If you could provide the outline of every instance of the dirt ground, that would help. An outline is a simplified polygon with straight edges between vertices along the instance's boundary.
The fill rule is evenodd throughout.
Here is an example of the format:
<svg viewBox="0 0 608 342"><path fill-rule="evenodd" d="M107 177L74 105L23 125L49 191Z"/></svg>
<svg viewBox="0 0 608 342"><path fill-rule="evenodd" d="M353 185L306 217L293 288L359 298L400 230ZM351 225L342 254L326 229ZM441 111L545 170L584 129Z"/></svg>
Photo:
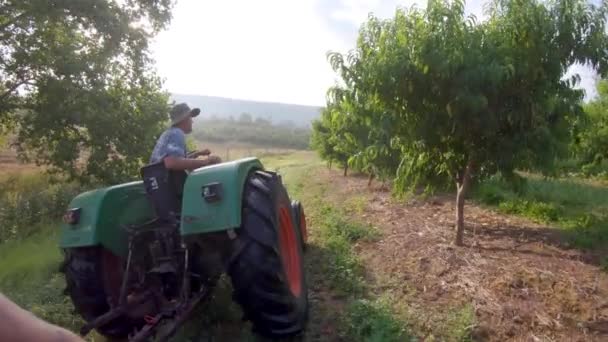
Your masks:
<svg viewBox="0 0 608 342"><path fill-rule="evenodd" d="M403 308L414 331L425 340L432 335L451 308L471 306L475 316L471 329L474 341L608 341L608 273L600 271L599 256L569 248L557 229L541 226L520 218L501 215L468 202L465 208L466 234L464 247L453 246L454 200L450 197L438 197L423 201L396 203L388 192L375 185L368 189L365 177L343 177L336 171L322 170L322 174L335 191L329 191L336 200L346 200L357 196L365 198L363 207L352 213L381 230L382 238L377 241L358 245L357 250L365 265L368 281L374 285L378 295L389 293L395 299L394 307Z"/></svg>

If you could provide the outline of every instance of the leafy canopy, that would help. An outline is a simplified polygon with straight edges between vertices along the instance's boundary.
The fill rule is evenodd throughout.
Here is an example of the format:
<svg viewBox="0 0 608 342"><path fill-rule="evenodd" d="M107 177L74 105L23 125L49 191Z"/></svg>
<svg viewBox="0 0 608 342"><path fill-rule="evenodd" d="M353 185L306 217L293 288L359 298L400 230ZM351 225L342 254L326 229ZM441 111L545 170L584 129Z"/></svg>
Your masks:
<svg viewBox="0 0 608 342"><path fill-rule="evenodd" d="M0 124L9 125L18 131L17 141L21 156L50 166L52 170L67 173L69 177L85 181L95 179L106 182L115 182L130 178L145 161L162 126L166 121L168 95L161 91L161 83L152 69L148 46L149 39L170 22L172 0L127 0L123 1L103 0L8 0L0 2Z"/></svg>
<svg viewBox="0 0 608 342"><path fill-rule="evenodd" d="M516 168L528 168L550 173L557 159L568 151L568 139L572 133L570 126L581 115L583 92L574 88L580 81L580 77L565 78L568 68L577 63L591 66L604 77L608 71L608 38L606 34L607 2L596 8L583 0L496 0L488 7L488 20L478 23L474 17L465 17L463 1L430 0L425 10L414 8L398 9L392 19L380 20L373 16L361 27L356 49L345 55L330 52L329 59L343 84L330 89L327 107L330 119L314 127L316 136L327 135L326 142L316 144L323 157L335 159L337 150L361 171L395 176L395 189L399 193L425 186L427 190L456 188L456 245L462 245L464 230L464 200L473 180L499 172L512 179Z"/></svg>
<svg viewBox="0 0 608 342"><path fill-rule="evenodd" d="M386 132L394 139L383 138L387 147L399 147L403 156L397 172L397 185L403 188L421 183L445 183L459 179L467 165L473 166L477 175L489 174L499 170L509 174L517 167L537 167L544 171L550 170L556 156L565 151L564 137L568 134L568 117L581 114L582 91L573 88L580 80L577 75L564 80L567 69L574 63L587 64L605 74L608 60L605 52L608 44L605 32L606 8L589 5L585 1L567 0L546 2L522 0L499 0L490 4L487 21L478 24L474 17L465 17L463 1L429 1L426 9L398 9L393 19L383 21L371 16L361 29L356 49L345 56L337 53L329 54L330 61L343 80L339 97L330 97L328 104L341 107L343 116L356 115L373 131ZM374 143L382 139L375 137Z"/></svg>

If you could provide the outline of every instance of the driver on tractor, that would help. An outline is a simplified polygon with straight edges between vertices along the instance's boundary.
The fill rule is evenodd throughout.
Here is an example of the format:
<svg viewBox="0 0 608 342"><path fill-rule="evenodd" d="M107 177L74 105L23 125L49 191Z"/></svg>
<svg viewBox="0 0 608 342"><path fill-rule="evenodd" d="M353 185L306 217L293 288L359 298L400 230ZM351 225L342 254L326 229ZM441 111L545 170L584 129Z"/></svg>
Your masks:
<svg viewBox="0 0 608 342"><path fill-rule="evenodd" d="M154 164L163 162L165 167L170 170L180 171L193 170L205 166L220 163L221 159L213 154L207 149L190 153L186 151L186 139L185 135L192 132L193 118L200 114L200 108L191 109L186 103L181 103L174 106L170 111L171 127L164 132L158 139L155 146L150 159L150 164ZM207 156L207 159L195 159L200 156Z"/></svg>

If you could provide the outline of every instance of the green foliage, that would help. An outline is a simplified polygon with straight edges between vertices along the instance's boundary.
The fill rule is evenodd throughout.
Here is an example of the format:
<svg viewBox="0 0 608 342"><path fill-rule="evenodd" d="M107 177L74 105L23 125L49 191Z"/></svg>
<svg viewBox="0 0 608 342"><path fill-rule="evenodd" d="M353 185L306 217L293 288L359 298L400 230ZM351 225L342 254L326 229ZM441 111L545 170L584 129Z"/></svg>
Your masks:
<svg viewBox="0 0 608 342"><path fill-rule="evenodd" d="M56 221L61 218L70 200L83 189L78 185L73 183L66 183L62 184L54 182L49 177L35 173L24 175L9 175L0 180L0 243L13 240L19 240L36 233L45 224Z"/></svg>
<svg viewBox="0 0 608 342"><path fill-rule="evenodd" d="M347 141L344 135L346 130L340 126L339 117L338 106L330 105L322 110L320 119L313 121L313 128L311 136L311 147L316 150L322 158L330 163L336 162L345 169L348 165L348 160L350 156L348 148L345 146Z"/></svg>
<svg viewBox="0 0 608 342"><path fill-rule="evenodd" d="M527 217L539 222L554 224L564 229L566 234L575 246L582 248L595 248L608 246L608 189L579 181L554 179L545 179L529 176L525 180L526 187L514 188L513 184L500 177L492 177L481 183L475 191L474 196L478 201L488 205L497 206L500 211L510 214L515 214Z"/></svg>
<svg viewBox="0 0 608 342"><path fill-rule="evenodd" d="M570 66L577 63L591 66L602 75L608 74L608 38L606 27L608 3L597 7L584 0L529 1L495 0L488 7L487 20L478 23L474 17L465 17L464 1L430 1L425 9L398 9L392 19L381 20L373 16L361 27L356 48L347 54L330 53L328 59L342 82L328 92L327 106L320 122L313 126L313 146L328 162L348 160L350 165L362 171L393 178L395 193L402 194L423 189L427 192L457 188L458 195L457 244L462 242L464 196L472 183L499 172L511 176L516 168L555 174L555 162L567 155L573 125L582 115L583 90L573 88L580 82L580 76L564 77ZM532 204L539 215L552 215L545 209Z"/></svg>
<svg viewBox="0 0 608 342"><path fill-rule="evenodd" d="M446 335L449 336L449 340L462 342L467 341L473 341L471 334L471 329L475 326L476 318L475 309L470 303L459 308L449 312L443 324L446 330Z"/></svg>
<svg viewBox="0 0 608 342"><path fill-rule="evenodd" d="M357 49L345 57L339 54L330 54L330 60L344 81L345 87L333 101L346 110L341 114L359 116L372 130L389 131L402 152L403 161L398 169L398 186L404 186L457 180L468 164L473 164L478 176L491 174L498 170L510 172L517 166L550 170L556 155L563 151L561 136L568 133L568 117L580 113L579 103L583 92L570 88L578 79L560 80L570 64L577 62L590 64L605 72L605 56L588 46L604 47L607 40L602 29L605 23L604 10L593 10L582 1L558 1L546 4L534 1L494 1L487 22L476 23L474 18L465 18L463 2L432 1L425 11L399 9L392 20L380 21L372 16L361 29Z"/></svg>
<svg viewBox="0 0 608 342"><path fill-rule="evenodd" d="M608 111L608 80L600 80L597 85L598 97L584 106L586 115L574 124L573 129L574 140L573 147L573 156L575 160L575 165L569 169L581 170L584 175L593 175L606 176L608 173Z"/></svg>
<svg viewBox="0 0 608 342"><path fill-rule="evenodd" d="M408 333L402 322L396 320L389 304L386 300L382 301L371 301L363 299L354 302L348 307L346 320L347 332L350 341L378 342L391 341L400 342L414 340Z"/></svg>
<svg viewBox="0 0 608 342"><path fill-rule="evenodd" d="M3 243L0 248L0 291L20 306L46 321L69 329L76 332L84 322L78 316L73 314L73 306L69 298L62 293L65 286L64 276L58 272L61 259L60 251L56 244L58 236L56 228L51 226L40 226L37 233L25 239Z"/></svg>
<svg viewBox="0 0 608 342"><path fill-rule="evenodd" d="M244 113L239 120L234 120L212 119L200 121L197 125L193 134L197 140L219 143L237 142L265 146L281 148L304 149L308 148L310 136L310 130L306 128L294 127L283 125L275 125L268 121L260 118L253 120L249 114Z"/></svg>
<svg viewBox="0 0 608 342"><path fill-rule="evenodd" d="M378 230L370 226L355 222L350 222L340 215L336 214L335 210L330 207L325 207L321 209L321 214L328 218L325 223L322 233L327 237L337 237L345 240L350 243L353 243L361 240L364 241L371 241L378 237Z"/></svg>
<svg viewBox="0 0 608 342"><path fill-rule="evenodd" d="M198 146L196 142L196 141L192 135L187 135L186 138L186 150L189 152L197 151L198 150Z"/></svg>
<svg viewBox="0 0 608 342"><path fill-rule="evenodd" d="M524 215L542 222L555 222L559 217L559 212L564 209L553 204L524 200L514 200L512 201L506 201L499 204L499 209L503 212L510 214L517 214Z"/></svg>
<svg viewBox="0 0 608 342"><path fill-rule="evenodd" d="M146 162L155 140L167 120L168 94L162 92L160 80L150 67L151 61L148 45L149 39L169 23L172 0L90 1L56 1L3 1L0 5L0 123L12 122L16 129L20 156L50 166L50 172L59 172L82 182L97 180L109 183L120 182L135 176L140 166Z"/></svg>
<svg viewBox="0 0 608 342"><path fill-rule="evenodd" d="M375 233L366 229L367 227L347 221L338 210L328 205L323 205L319 210L319 215L324 218L320 223L320 237L329 257L325 264L327 277L330 282L330 286L344 295L350 296L360 294L363 290L362 267L356 255L352 250L352 244L361 239L372 237Z"/></svg>

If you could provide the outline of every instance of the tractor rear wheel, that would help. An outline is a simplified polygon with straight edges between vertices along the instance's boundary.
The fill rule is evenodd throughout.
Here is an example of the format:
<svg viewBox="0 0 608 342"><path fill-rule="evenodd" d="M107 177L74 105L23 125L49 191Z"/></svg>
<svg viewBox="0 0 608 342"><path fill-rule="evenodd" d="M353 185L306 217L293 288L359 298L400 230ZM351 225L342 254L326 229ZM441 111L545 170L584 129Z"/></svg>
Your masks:
<svg viewBox="0 0 608 342"><path fill-rule="evenodd" d="M302 241L294 219L290 201L279 176L273 173L259 171L251 174L246 184L243 196L242 223L235 245L235 252L228 266L228 273L232 280L235 300L239 303L243 310L246 318L252 322L254 332L264 336L274 338L294 336L302 332L306 324L308 313L307 289L303 267Z"/></svg>
<svg viewBox="0 0 608 342"><path fill-rule="evenodd" d="M297 224L298 230L303 248L304 252L307 249L308 237L306 218L304 211L303 206L299 201L293 199L292 204L292 208L294 219Z"/></svg>
<svg viewBox="0 0 608 342"><path fill-rule="evenodd" d="M101 247L87 247L83 248L74 248L65 250L65 257L62 269L65 275L67 286L65 291L71 298L76 311L88 322L105 313L111 308L108 302L109 294L115 293L119 289L122 267L120 259ZM124 318L115 320L96 329L100 334L112 338L124 338L138 326L132 319Z"/></svg>

